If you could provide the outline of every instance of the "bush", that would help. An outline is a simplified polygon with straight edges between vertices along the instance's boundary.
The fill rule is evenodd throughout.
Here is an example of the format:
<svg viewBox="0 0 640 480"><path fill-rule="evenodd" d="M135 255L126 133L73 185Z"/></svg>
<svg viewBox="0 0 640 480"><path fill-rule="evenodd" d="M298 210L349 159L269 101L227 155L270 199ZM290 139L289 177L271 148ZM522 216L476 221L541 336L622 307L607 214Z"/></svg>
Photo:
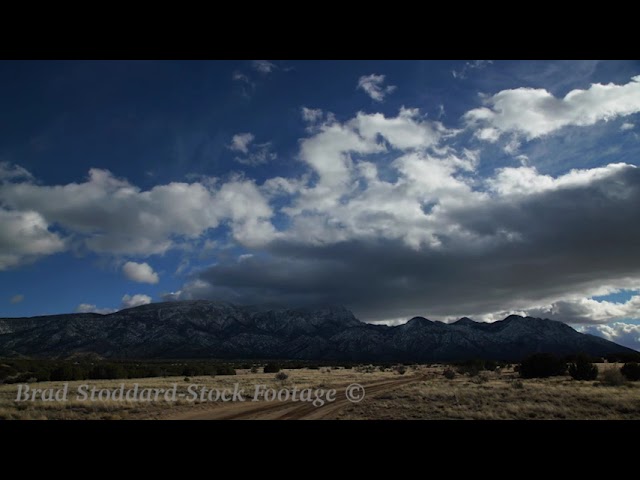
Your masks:
<svg viewBox="0 0 640 480"><path fill-rule="evenodd" d="M512 387L515 389L524 389L524 383L522 382L523 381L518 379L512 382Z"/></svg>
<svg viewBox="0 0 640 480"><path fill-rule="evenodd" d="M526 378L547 378L547 377L563 375L566 371L566 364L560 359L554 355L543 353L538 353L524 359L521 364L519 372L521 377Z"/></svg>
<svg viewBox="0 0 640 480"><path fill-rule="evenodd" d="M278 373L281 369L279 365L274 363L268 363L264 368L264 373Z"/></svg>
<svg viewBox="0 0 640 480"><path fill-rule="evenodd" d="M490 375L486 372L482 372L477 375L478 376L473 377L471 381L476 384L482 384L487 383L490 379Z"/></svg>
<svg viewBox="0 0 640 480"><path fill-rule="evenodd" d="M192 380L188 377L185 377L184 380L185 382L189 382Z"/></svg>
<svg viewBox="0 0 640 480"><path fill-rule="evenodd" d="M598 369L596 365L590 362L589 358L585 356L577 356L574 363L569 364L569 375L576 380L595 380L598 375Z"/></svg>
<svg viewBox="0 0 640 480"><path fill-rule="evenodd" d="M476 376L484 369L485 361L476 359L466 361L458 366L457 372L462 375L466 374L472 377Z"/></svg>
<svg viewBox="0 0 640 480"><path fill-rule="evenodd" d="M284 371L280 371L275 375L275 379L278 381L283 381L287 380L289 376Z"/></svg>
<svg viewBox="0 0 640 480"><path fill-rule="evenodd" d="M217 365L215 369L215 374L219 376L230 375L236 375L236 370L230 365Z"/></svg>
<svg viewBox="0 0 640 480"><path fill-rule="evenodd" d="M258 369L257 366L253 365L250 370L251 373L258 373Z"/></svg>
<svg viewBox="0 0 640 480"><path fill-rule="evenodd" d="M491 371L495 371L499 366L498 362L493 360L488 360L484 362L484 370Z"/></svg>
<svg viewBox="0 0 640 480"><path fill-rule="evenodd" d="M625 364L620 370L626 379L630 381L640 381L640 364L635 362L631 362Z"/></svg>
<svg viewBox="0 0 640 480"><path fill-rule="evenodd" d="M399 365L395 367L395 370L398 374L403 375L405 374L407 370L405 366L403 365Z"/></svg>
<svg viewBox="0 0 640 480"><path fill-rule="evenodd" d="M602 374L601 383L608 386L619 386L624 385L626 380L620 369L616 368L607 368Z"/></svg>
<svg viewBox="0 0 640 480"><path fill-rule="evenodd" d="M1 382L12 375L16 373L15 369L9 365L2 364L1 366L0 364L0 382Z"/></svg>
<svg viewBox="0 0 640 480"><path fill-rule="evenodd" d="M456 374L454 370L450 368L446 368L443 373L444 377L447 379L451 380L455 378Z"/></svg>

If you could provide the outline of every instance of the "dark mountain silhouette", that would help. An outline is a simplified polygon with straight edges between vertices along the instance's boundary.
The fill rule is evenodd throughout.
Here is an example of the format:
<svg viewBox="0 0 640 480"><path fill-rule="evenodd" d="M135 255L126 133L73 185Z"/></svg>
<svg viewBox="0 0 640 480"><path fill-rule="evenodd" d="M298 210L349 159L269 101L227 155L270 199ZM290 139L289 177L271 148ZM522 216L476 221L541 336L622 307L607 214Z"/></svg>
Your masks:
<svg viewBox="0 0 640 480"><path fill-rule="evenodd" d="M238 306L224 302L189 301L148 304L107 315L83 313L24 318L0 319L0 356L66 357L77 353L92 353L109 358L264 358L361 361L449 361L477 358L517 360L536 352L548 352L562 355L582 352L596 356L634 351L601 338L580 333L564 323L550 320L512 315L496 323L479 323L465 317L452 324L431 321L422 317L415 317L405 324L393 327L361 323L350 311L341 307L299 308L294 309Z"/></svg>

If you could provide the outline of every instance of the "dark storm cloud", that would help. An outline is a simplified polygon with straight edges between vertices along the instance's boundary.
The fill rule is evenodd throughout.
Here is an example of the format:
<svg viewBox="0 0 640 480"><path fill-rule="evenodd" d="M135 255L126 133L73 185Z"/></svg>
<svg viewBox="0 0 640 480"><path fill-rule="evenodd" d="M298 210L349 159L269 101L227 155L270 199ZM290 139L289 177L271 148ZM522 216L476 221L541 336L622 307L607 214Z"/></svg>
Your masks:
<svg viewBox="0 0 640 480"><path fill-rule="evenodd" d="M327 246L303 246L290 242L273 244L269 251L238 262L223 262L198 273L197 280L183 289L182 297L221 298L242 303L322 303L343 304L351 309L364 321L423 315L435 318L454 315L474 315L543 304L566 295L582 292L587 295L596 288L640 276L640 168L624 167L607 176L583 185L546 190L530 195L499 197L448 212L449 219L475 235L478 241L471 243L454 238L441 237L442 245L439 249L412 249L400 241L386 240L369 241L355 240Z"/></svg>

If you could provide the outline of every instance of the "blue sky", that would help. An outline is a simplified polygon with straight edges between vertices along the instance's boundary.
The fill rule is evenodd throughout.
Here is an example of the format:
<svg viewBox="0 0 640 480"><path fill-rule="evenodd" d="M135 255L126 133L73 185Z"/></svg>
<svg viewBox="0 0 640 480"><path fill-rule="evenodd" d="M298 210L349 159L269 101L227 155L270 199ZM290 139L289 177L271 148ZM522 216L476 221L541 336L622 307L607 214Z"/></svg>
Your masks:
<svg viewBox="0 0 640 480"><path fill-rule="evenodd" d="M631 346L640 345L640 255L638 155L640 151L640 61L256 61L2 61L0 69L0 316L9 317L80 311L108 311L153 301L198 298L291 304L326 302L346 304L362 320L396 322L418 315L447 320L465 315L491 322L512 311L558 319Z"/></svg>

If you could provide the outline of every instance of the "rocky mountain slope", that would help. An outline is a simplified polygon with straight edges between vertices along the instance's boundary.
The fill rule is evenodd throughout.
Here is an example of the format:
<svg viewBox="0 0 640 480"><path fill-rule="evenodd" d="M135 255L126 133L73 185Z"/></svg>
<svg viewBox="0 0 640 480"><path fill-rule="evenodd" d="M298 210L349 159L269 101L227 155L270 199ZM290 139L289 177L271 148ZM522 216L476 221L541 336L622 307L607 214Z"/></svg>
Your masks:
<svg viewBox="0 0 640 480"><path fill-rule="evenodd" d="M190 301L148 304L107 315L81 313L27 318L0 319L0 356L64 357L81 352L92 352L104 357L119 358L262 358L362 361L449 361L476 358L516 360L535 352L549 352L561 355L582 352L596 356L633 351L598 337L579 333L567 325L556 321L512 315L496 323L477 323L465 317L450 325L416 316L404 325L393 327L361 323L351 312L341 307L329 307L298 309L271 309L264 307L243 307L221 302Z"/></svg>

